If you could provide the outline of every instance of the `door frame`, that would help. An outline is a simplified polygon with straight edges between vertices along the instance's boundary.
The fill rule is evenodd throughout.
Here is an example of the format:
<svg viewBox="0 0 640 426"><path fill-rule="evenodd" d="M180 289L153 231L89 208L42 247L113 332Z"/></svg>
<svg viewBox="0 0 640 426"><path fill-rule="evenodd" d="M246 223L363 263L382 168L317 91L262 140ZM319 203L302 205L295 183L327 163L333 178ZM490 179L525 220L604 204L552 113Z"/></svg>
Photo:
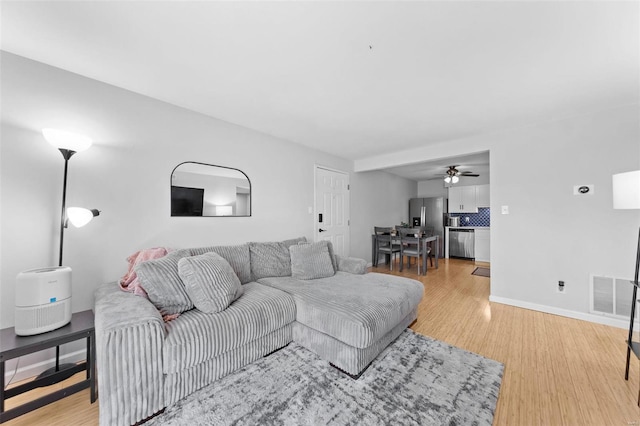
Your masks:
<svg viewBox="0 0 640 426"><path fill-rule="evenodd" d="M318 169L321 169L336 173L342 174L347 176L349 183L348 197L347 197L349 205L349 217L347 220L347 231L349 234L349 243L344 254L347 258L350 254L351 242L351 237L350 233L351 229L350 225L351 205L350 207L351 202L350 179L351 175L349 172L315 163L314 166L314 196L314 203L312 220L313 236L314 242L318 242L318 233L316 227L316 218L318 217L317 194L317 179Z"/></svg>

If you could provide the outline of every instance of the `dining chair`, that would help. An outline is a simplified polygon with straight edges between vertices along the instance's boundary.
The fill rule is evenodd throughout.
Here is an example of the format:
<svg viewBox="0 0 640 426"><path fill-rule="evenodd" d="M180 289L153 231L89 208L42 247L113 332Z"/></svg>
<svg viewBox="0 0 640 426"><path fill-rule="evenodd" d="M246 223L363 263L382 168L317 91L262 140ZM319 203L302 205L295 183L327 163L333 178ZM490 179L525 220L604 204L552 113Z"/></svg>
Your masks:
<svg viewBox="0 0 640 426"><path fill-rule="evenodd" d="M392 235L393 227L374 227L374 232L376 240L376 244L377 248L376 255L377 257L381 253L385 254L385 256L389 256L389 260L390 270L393 270L394 254L400 254L401 247L397 240L397 237Z"/></svg>
<svg viewBox="0 0 640 426"><path fill-rule="evenodd" d="M424 226L426 227L422 227L422 230L423 236L433 236L435 232L435 228L432 226ZM432 244L435 242L428 242L430 249L428 254L431 267L432 265L433 267L433 260L434 254L432 248Z"/></svg>
<svg viewBox="0 0 640 426"><path fill-rule="evenodd" d="M421 263L420 258L430 253L431 249L429 248L425 251L423 248L422 242L420 238L421 232L421 228L403 228L399 230L400 236L400 270L402 273L405 255L410 259L413 257L417 258L418 272L419 276L421 272Z"/></svg>

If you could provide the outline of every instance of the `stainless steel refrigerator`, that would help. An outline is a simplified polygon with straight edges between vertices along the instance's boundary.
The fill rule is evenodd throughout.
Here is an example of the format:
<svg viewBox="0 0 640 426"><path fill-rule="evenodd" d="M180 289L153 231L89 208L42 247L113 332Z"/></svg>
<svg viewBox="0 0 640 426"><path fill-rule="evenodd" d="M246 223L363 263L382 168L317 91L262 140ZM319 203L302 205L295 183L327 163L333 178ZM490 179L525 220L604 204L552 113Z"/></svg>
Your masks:
<svg viewBox="0 0 640 426"><path fill-rule="evenodd" d="M443 197L436 197L432 198L418 198L410 199L409 206L409 219L408 223L413 226L418 226L433 227L435 235L439 235L439 257L444 257L444 235L446 218L448 211L448 200Z"/></svg>

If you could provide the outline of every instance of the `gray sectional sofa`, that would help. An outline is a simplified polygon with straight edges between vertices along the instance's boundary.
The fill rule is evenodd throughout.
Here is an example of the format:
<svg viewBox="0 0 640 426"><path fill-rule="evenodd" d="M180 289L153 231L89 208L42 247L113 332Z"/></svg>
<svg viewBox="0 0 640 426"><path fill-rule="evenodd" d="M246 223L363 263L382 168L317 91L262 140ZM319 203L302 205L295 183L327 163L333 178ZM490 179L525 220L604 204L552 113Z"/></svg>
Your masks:
<svg viewBox="0 0 640 426"><path fill-rule="evenodd" d="M423 285L418 281L384 274L366 273L366 261L333 255L330 243L323 242L307 244L304 238L285 241L177 250L162 258L141 263L135 269L149 299L122 291L115 282L96 289L95 305L100 421L102 425L130 425L143 420L198 389L294 341L307 348L346 373L356 376L416 318L416 310L423 294ZM165 324L162 315L179 316Z"/></svg>

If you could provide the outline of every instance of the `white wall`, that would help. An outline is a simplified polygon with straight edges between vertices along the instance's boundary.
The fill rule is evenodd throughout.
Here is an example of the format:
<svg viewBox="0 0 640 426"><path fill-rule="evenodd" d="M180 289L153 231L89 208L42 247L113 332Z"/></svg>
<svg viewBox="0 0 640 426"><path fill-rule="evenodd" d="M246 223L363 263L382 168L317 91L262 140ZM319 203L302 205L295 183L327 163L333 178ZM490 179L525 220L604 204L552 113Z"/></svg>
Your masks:
<svg viewBox="0 0 640 426"><path fill-rule="evenodd" d="M352 255L365 259L369 264L371 260L371 236L374 226L393 226L408 220L409 199L416 197L417 191L417 183L385 172L376 171L372 172L355 173L351 179L352 196L351 201L351 214L354 219L351 223L351 241Z"/></svg>
<svg viewBox="0 0 640 426"><path fill-rule="evenodd" d="M584 314L589 311L589 274L627 278L632 279L640 216L640 212L612 209L611 176L615 173L640 169L640 107L636 104L582 116L560 119L498 133L449 142L418 149L395 153L386 158L374 157L354 163L354 170L359 171L402 165L405 158L428 160L490 150L491 208L494 213L491 218L491 299L505 302L542 308L548 311ZM572 195L573 185L595 184L594 195L580 197ZM566 281L566 291L563 295L556 292L558 279ZM501 205L509 205L510 215L499 215ZM422 196L429 190L421 184L418 191Z"/></svg>
<svg viewBox="0 0 640 426"><path fill-rule="evenodd" d="M1 244L0 327L13 326L14 281L17 273L27 269L57 264L58 234L62 183L63 159L58 151L46 143L39 131L46 126L78 131L94 137L94 146L70 159L67 205L101 209L102 214L82 229L69 228L66 232L64 264L73 268L73 312L92 308L94 287L120 278L127 271L126 257L140 249L156 246L185 247L285 239L302 235L313 239L314 221L308 210L314 203L314 165L318 164L351 173L352 256L370 258L369 234L374 223L390 223L400 220L409 196L415 196L416 184L381 172L353 175L352 162L202 115L10 54L2 53L1 190ZM239 168L251 178L253 194L252 218L192 218L170 217L170 175L175 165L185 161L195 161ZM381 198L382 193L390 194L386 200Z"/></svg>
<svg viewBox="0 0 640 426"><path fill-rule="evenodd" d="M419 181L417 184L417 189L418 197L424 198L431 197L444 197L448 198L448 189L444 185L443 180L428 180L424 181Z"/></svg>

